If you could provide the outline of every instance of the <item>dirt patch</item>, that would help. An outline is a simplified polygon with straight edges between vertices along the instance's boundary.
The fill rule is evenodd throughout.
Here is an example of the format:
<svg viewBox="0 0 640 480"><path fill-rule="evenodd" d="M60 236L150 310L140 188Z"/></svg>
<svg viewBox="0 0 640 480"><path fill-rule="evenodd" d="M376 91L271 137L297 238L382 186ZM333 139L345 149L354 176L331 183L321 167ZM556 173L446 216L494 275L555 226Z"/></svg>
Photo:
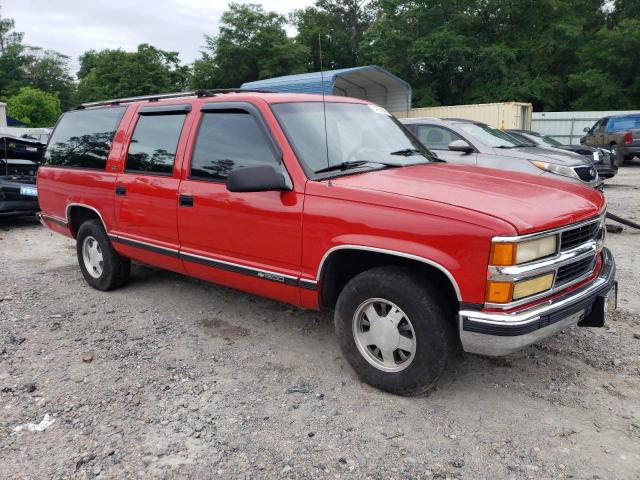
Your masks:
<svg viewBox="0 0 640 480"><path fill-rule="evenodd" d="M249 329L229 324L228 322L218 318L211 319L203 319L200 323L204 328L206 334L212 337L222 337L226 342L231 342L236 338L248 336L251 332Z"/></svg>

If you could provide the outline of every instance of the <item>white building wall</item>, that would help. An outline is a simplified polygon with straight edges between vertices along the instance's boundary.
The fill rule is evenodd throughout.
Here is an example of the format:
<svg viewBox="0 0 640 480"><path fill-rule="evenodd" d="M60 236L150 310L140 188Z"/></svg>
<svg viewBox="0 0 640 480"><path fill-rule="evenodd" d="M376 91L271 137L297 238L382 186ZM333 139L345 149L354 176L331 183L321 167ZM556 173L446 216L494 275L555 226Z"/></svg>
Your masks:
<svg viewBox="0 0 640 480"><path fill-rule="evenodd" d="M584 134L584 128L593 126L596 121L603 117L613 115L635 113L640 113L640 109L630 111L587 111L565 112L534 112L532 116L532 130L552 137L565 144L578 144L580 139Z"/></svg>

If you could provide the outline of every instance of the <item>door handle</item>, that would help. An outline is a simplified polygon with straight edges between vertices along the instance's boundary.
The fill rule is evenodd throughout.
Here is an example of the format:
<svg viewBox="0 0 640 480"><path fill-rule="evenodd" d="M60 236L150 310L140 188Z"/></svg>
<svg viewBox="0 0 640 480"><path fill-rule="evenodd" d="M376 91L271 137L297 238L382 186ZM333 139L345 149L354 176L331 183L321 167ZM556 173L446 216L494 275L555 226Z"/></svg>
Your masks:
<svg viewBox="0 0 640 480"><path fill-rule="evenodd" d="M115 189L115 194L118 196L125 196L126 194L126 187L124 186L116 186Z"/></svg>
<svg viewBox="0 0 640 480"><path fill-rule="evenodd" d="M185 207L193 207L194 204L193 201L194 200L192 195L179 195L179 205Z"/></svg>

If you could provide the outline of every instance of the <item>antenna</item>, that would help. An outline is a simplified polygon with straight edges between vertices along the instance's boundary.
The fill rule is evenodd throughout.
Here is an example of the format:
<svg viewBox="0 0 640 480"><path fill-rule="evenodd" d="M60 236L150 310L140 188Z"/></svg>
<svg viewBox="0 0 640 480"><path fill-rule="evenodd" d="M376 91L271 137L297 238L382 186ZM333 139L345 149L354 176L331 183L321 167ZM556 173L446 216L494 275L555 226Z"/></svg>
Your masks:
<svg viewBox="0 0 640 480"><path fill-rule="evenodd" d="M329 157L328 137L327 128L326 105L325 98L324 83L323 60L322 55L321 36L319 31L318 35L319 55L320 66L321 82L322 99L323 109L324 131L325 137L325 148L327 168L330 166Z"/></svg>

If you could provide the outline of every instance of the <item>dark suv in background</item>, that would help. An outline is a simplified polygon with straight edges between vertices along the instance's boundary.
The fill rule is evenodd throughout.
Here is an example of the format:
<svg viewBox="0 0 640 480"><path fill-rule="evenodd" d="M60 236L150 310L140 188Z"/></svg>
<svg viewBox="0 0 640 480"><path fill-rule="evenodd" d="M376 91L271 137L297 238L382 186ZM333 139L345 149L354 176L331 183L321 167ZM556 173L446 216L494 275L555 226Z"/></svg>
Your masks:
<svg viewBox="0 0 640 480"><path fill-rule="evenodd" d="M573 152L584 156L592 161L600 177L606 179L614 177L618 171L617 161L614 155L607 149L593 147L586 145L565 145L551 137L534 131L511 129L506 132L524 142L534 143L538 145L550 148L556 148Z"/></svg>
<svg viewBox="0 0 640 480"><path fill-rule="evenodd" d="M640 113L635 114L606 116L598 120L592 128L585 127L586 135L581 138L580 143L589 146L612 149L615 153L619 164L632 159L637 155L640 155Z"/></svg>

